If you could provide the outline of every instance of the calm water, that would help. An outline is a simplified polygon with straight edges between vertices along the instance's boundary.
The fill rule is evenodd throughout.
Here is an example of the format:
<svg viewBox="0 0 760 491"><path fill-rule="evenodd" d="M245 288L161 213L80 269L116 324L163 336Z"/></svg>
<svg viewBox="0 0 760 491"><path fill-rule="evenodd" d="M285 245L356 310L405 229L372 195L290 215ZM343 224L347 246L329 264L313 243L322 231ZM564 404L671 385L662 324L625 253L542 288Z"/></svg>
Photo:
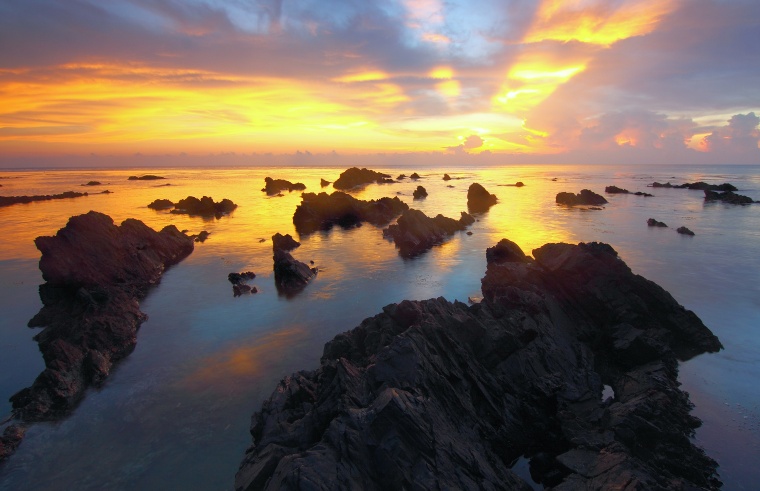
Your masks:
<svg viewBox="0 0 760 491"><path fill-rule="evenodd" d="M502 168L382 169L394 176L418 172L423 179L390 185L371 185L354 195L362 200L396 195L427 214L457 217L466 207L466 191L471 182L480 182L501 201L470 228L474 235L456 234L449 242L413 260L404 260L375 226L333 230L300 238L303 245L292 254L302 261L313 260L320 271L315 281L294 298L279 297L273 283L271 237L275 232L294 234L292 216L301 193L268 198L260 190L265 176L304 182L310 192L320 192L319 179L335 180L343 168L0 171L0 196L110 190L110 194L0 208L0 415L10 414L9 396L31 383L44 366L27 322L41 307L36 288L42 282L34 237L55 234L71 216L93 210L108 214L117 222L134 217L157 229L171 223L194 234L205 229L212 234L187 260L169 270L140 306L151 318L141 326L136 350L116 368L102 389L90 391L71 417L59 423L33 425L16 454L0 467L0 489L231 489L237 467L249 442L249 418L284 375L303 368L316 368L324 343L392 302L441 296L462 300L479 295L486 248L507 237L527 251L549 242L607 241L635 272L659 283L696 314L719 336L726 350L682 363L680 379L696 405L694 413L705 422L695 438L719 464L726 490L755 489L760 479L760 413L760 246L760 205L742 207L703 203L701 191L645 188L652 181L734 183L742 193L760 201L760 166L690 167L511 166ZM145 206L156 198L178 200L189 195L231 199L240 206L229 216L210 220L152 211ZM602 194L606 185L654 193L654 198L613 194L603 211L568 209L554 205L555 193L588 188ZM248 270L256 272L257 295L234 298L226 274ZM127 181L129 175L155 173L168 177L166 181ZM418 184L430 193L426 200L413 202L411 194ZM650 216L670 225L666 230L646 227ZM674 232L683 224L697 234L689 238ZM80 187L91 179L104 183L99 187ZM502 186L523 181L523 188ZM455 179L442 182L444 171Z"/></svg>

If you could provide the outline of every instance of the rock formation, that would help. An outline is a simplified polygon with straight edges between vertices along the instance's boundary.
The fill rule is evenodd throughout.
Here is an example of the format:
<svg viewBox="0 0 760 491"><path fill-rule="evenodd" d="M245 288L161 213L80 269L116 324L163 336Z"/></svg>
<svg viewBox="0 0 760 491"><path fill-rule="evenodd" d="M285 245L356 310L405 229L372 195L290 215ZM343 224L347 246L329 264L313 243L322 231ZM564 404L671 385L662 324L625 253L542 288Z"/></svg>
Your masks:
<svg viewBox="0 0 760 491"><path fill-rule="evenodd" d="M273 260L274 264L273 268L276 288L281 294L292 295L301 291L318 272L317 268L311 268L306 264L295 259L291 255L288 250L295 247L290 247L294 241L299 247L300 243L296 242L288 235L282 236L279 233L272 237L273 247ZM290 241L286 240L290 237Z"/></svg>
<svg viewBox="0 0 760 491"><path fill-rule="evenodd" d="M706 183L701 181L693 183L686 183L679 185L674 185L669 182L665 183L654 182L648 187L661 188L673 188L684 189L699 190L722 191L737 191L738 189L730 183L724 183L719 185Z"/></svg>
<svg viewBox="0 0 760 491"><path fill-rule="evenodd" d="M384 197L377 200L363 201L342 192L335 192L330 195L323 193L302 193L302 202L296 209L293 216L293 222L299 234L307 234L319 230L325 230L330 228L335 224L346 227L354 226L365 221L377 226L385 225L409 207L397 197L390 198Z"/></svg>
<svg viewBox="0 0 760 491"><path fill-rule="evenodd" d="M677 233L690 236L694 236L696 234L688 228L684 226L682 226L676 229Z"/></svg>
<svg viewBox="0 0 760 491"><path fill-rule="evenodd" d="M293 183L289 181L280 179L273 179L270 177L265 177L265 187L261 190L269 195L275 195L283 191L289 191L289 192L301 190L305 190L306 186L302 183Z"/></svg>
<svg viewBox="0 0 760 491"><path fill-rule="evenodd" d="M483 186L478 183L474 183L469 186L467 196L467 202L468 210L472 213L478 213L487 211L492 206L498 202L497 198L494 194L490 194Z"/></svg>
<svg viewBox="0 0 760 491"><path fill-rule="evenodd" d="M415 172L410 175L410 179L415 180L416 180L420 179L420 175L417 173Z"/></svg>
<svg viewBox="0 0 760 491"><path fill-rule="evenodd" d="M156 210L166 210L174 208L174 204L171 200L165 199L157 199L147 205L147 207Z"/></svg>
<svg viewBox="0 0 760 491"><path fill-rule="evenodd" d="M417 186L416 190L413 193L413 199L422 199L428 196L428 194L426 190L423 186Z"/></svg>
<svg viewBox="0 0 760 491"><path fill-rule="evenodd" d="M45 283L38 288L43 307L29 322L29 327L45 327L35 337L47 366L31 386L22 390L11 397L15 417L27 422L55 420L69 412L83 395L88 386L101 384L108 376L113 364L126 356L135 348L137 330L147 316L139 310L139 302L160 279L165 269L187 257L193 251L194 241L171 225L157 233L138 220L128 219L117 227L109 216L92 211L86 214L72 217L55 236L35 238L36 247L41 251L40 268Z"/></svg>
<svg viewBox="0 0 760 491"><path fill-rule="evenodd" d="M651 227L667 227L667 225L663 222L657 221L657 220L653 218L649 218L647 221L648 226Z"/></svg>
<svg viewBox="0 0 760 491"><path fill-rule="evenodd" d="M0 196L0 207L13 205L16 204L24 204L39 201L45 201L59 199L65 199L89 196L87 192L82 193L69 191L58 194L50 195L15 196Z"/></svg>
<svg viewBox="0 0 760 491"><path fill-rule="evenodd" d="M320 184L322 188L327 187L331 182L326 180L322 178L321 180L320 178Z"/></svg>
<svg viewBox="0 0 760 491"><path fill-rule="evenodd" d="M720 201L731 204L739 204L741 205L754 203L755 201L746 196L734 193L731 191L726 191L721 193L710 190L704 190L705 197L704 198L705 202Z"/></svg>
<svg viewBox="0 0 760 491"><path fill-rule="evenodd" d="M300 242L296 241L289 233L284 235L277 233L272 236L273 249L281 249L287 251L293 250L301 245Z"/></svg>
<svg viewBox="0 0 760 491"><path fill-rule="evenodd" d="M557 204L560 204L570 206L582 205L597 206L609 203L606 199L600 195L593 192L587 189L584 189L578 194L567 192L561 192L557 194L555 200Z"/></svg>
<svg viewBox="0 0 760 491"><path fill-rule="evenodd" d="M447 181L451 180L451 178L449 174L445 173L442 180Z"/></svg>
<svg viewBox="0 0 760 491"><path fill-rule="evenodd" d="M189 196L174 204L174 208L170 213L179 214L186 214L198 216L222 218L220 217L231 213L238 206L230 200L225 198L219 202L215 202L211 197L204 196L200 199L193 196Z"/></svg>
<svg viewBox="0 0 760 491"><path fill-rule="evenodd" d="M139 176L130 176L129 175L128 180L161 180L166 178L161 176L148 174L147 175Z"/></svg>
<svg viewBox="0 0 760 491"><path fill-rule="evenodd" d="M476 220L466 212L461 212L461 218L457 220L439 214L432 219L419 210L411 209L405 211L398 219L396 224L391 225L383 231L383 235L393 239L401 255L409 257L419 254L444 241L456 232L464 230Z"/></svg>
<svg viewBox="0 0 760 491"><path fill-rule="evenodd" d="M613 185L614 186L607 186L604 191L609 194L633 194L638 196L653 197L653 195L649 193L640 192L630 193L628 189L619 188Z"/></svg>
<svg viewBox="0 0 760 491"><path fill-rule="evenodd" d="M101 182L97 181L89 181L86 183L81 185L84 186L98 186L102 184Z"/></svg>
<svg viewBox="0 0 760 491"><path fill-rule="evenodd" d="M333 184L333 188L340 190L346 190L372 183L394 183L395 181L390 178L390 175L363 168L352 167L341 173L338 179Z"/></svg>
<svg viewBox="0 0 760 491"><path fill-rule="evenodd" d="M520 456L529 456L532 476L553 490L654 489L718 489L717 464L688 439L700 422L690 414L689 395L679 389L677 360L722 348L718 340L693 313L683 308L664 289L632 272L608 244L548 244L532 252L536 260L526 257L514 243L502 241L491 254L482 283L484 301L470 306L441 298L387 305L382 312L326 344L319 368L286 376L252 419L252 441L235 479L236 490L271 489L532 489L509 469ZM614 397L601 399L605 383L614 389Z"/></svg>

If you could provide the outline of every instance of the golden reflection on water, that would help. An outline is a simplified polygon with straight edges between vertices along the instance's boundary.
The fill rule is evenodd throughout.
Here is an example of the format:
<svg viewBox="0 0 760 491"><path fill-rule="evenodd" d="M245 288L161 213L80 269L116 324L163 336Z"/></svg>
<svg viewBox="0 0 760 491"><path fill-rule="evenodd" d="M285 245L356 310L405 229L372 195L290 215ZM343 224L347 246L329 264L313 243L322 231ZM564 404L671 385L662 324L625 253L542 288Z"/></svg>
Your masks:
<svg viewBox="0 0 760 491"><path fill-rule="evenodd" d="M282 359L282 354L299 341L307 337L308 333L307 327L302 325L296 325L285 329L269 333L253 342L242 345L236 345L228 349L215 352L210 356L198 361L198 369L186 375L178 384L191 389L204 388L212 385L233 385L258 378L265 371Z"/></svg>

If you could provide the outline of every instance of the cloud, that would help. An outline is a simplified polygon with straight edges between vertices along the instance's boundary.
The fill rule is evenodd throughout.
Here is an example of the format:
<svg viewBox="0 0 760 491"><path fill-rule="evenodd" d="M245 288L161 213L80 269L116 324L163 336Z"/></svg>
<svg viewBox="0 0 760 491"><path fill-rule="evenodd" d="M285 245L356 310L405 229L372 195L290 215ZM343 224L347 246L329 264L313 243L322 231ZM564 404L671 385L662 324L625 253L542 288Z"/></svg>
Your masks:
<svg viewBox="0 0 760 491"><path fill-rule="evenodd" d="M481 148L484 144L484 140L478 135L473 134L466 137L460 145L445 147L447 151L457 153L467 153L467 150L473 150L471 149Z"/></svg>
<svg viewBox="0 0 760 491"><path fill-rule="evenodd" d="M739 153L753 155L760 157L760 150L758 146L760 142L760 129L757 128L760 124L760 118L753 112L746 114L739 114L735 115L728 121L728 125L717 129L703 139L704 149L709 152L716 152Z"/></svg>

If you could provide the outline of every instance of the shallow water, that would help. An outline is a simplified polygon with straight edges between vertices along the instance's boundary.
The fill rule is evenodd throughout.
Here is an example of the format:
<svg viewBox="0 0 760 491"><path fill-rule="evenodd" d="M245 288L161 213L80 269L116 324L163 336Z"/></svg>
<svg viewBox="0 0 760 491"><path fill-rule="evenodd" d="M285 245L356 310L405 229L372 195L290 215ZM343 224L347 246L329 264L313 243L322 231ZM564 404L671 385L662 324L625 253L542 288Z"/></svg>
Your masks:
<svg viewBox="0 0 760 491"><path fill-rule="evenodd" d="M0 415L11 412L6 398L32 382L44 365L26 323L41 307L36 288L41 281L34 237L54 234L71 216L96 209L119 221L136 217L157 230L171 223L194 234L205 229L212 234L188 259L168 270L161 282L140 305L150 318L141 326L135 351L118 366L101 390L91 390L70 417L58 423L33 425L17 453L0 467L0 489L231 489L236 469L249 442L250 417L283 376L297 370L317 368L324 343L392 302L441 296L462 301L480 294L480 280L485 270L485 249L506 237L516 242L527 252L547 242L603 241L612 244L633 271L659 283L717 334L727 349L682 363L680 379L696 406L693 413L705 421L694 438L719 462L725 489L753 489L760 478L760 394L755 385L760 376L760 263L760 205L736 206L703 203L701 191L646 188L652 181L732 183L753 199L760 200L760 166L711 167L514 166L498 168L384 169L394 177L418 171L421 180L369 186L353 195L362 200L395 195L429 215L440 213L457 218L466 208L466 191L471 182L480 182L500 200L471 227L472 235L456 234L449 242L413 259L403 259L377 226L368 225L348 230L338 228L299 238L303 245L292 253L302 261L313 260L321 272L302 293L289 298L278 295L273 283L271 237L275 232L295 234L291 215L300 201L300 192L269 198L260 191L265 176L303 182L311 193L321 191L319 179L335 180L343 168L155 169L41 171L0 171L1 195L52 194L70 190L94 193L108 188L113 193L0 208ZM209 220L154 211L145 206L156 198L180 199L190 195L231 199L240 206L230 216ZM601 194L608 184L656 196L605 195L610 202L603 210L570 209L553 204L556 192L588 188ZM259 294L233 298L227 273L254 270ZM166 181L127 181L128 175L161 174ZM429 193L427 200L411 200L416 185L423 185ZM664 229L646 227L650 216L670 225ZM697 234L689 238L674 232L683 224ZM105 183L100 187L80 187L91 179ZM524 187L503 186L522 180ZM444 171L455 179L442 182Z"/></svg>

